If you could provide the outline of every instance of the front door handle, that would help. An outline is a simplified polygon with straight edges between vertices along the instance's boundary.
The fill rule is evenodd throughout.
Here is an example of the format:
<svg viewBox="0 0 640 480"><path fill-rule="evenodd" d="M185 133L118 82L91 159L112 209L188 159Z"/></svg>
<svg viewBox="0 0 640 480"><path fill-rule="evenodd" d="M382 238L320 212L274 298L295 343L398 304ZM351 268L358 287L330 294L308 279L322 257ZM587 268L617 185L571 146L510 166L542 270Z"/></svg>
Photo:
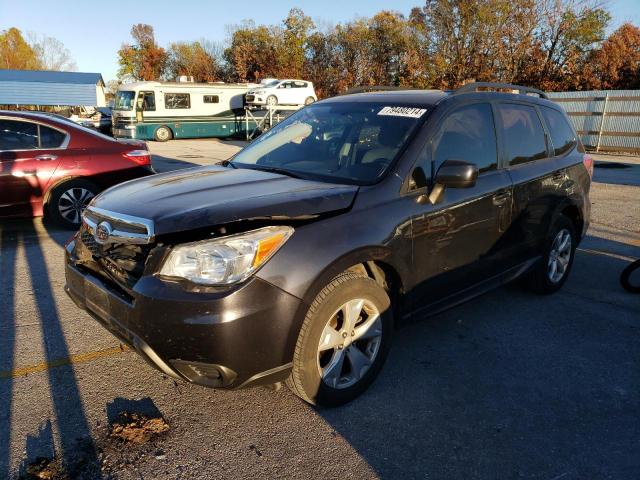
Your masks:
<svg viewBox="0 0 640 480"><path fill-rule="evenodd" d="M493 203L495 206L499 206L503 205L510 200L512 195L510 191L505 191L497 193L493 196Z"/></svg>
<svg viewBox="0 0 640 480"><path fill-rule="evenodd" d="M50 161L55 160L59 157L57 155L53 154L43 154L35 157L36 160L43 161Z"/></svg>

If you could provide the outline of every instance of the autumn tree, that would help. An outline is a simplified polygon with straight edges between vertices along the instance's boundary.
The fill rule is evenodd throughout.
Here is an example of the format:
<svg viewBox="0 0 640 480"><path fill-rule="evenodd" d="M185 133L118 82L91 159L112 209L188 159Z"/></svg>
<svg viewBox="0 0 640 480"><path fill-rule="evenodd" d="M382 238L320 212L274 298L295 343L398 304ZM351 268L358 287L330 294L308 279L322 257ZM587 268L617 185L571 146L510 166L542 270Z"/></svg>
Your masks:
<svg viewBox="0 0 640 480"><path fill-rule="evenodd" d="M592 67L593 75L589 86L593 88L612 89L640 89L640 28L629 23L625 23L610 35L603 43L600 48L594 51L589 63Z"/></svg>
<svg viewBox="0 0 640 480"><path fill-rule="evenodd" d="M34 70L39 70L42 66L36 52L24 39L20 30L13 27L0 32L0 68L5 69Z"/></svg>
<svg viewBox="0 0 640 480"><path fill-rule="evenodd" d="M164 71L167 60L167 53L163 48L159 47L155 40L153 27L145 24L137 24L132 27L131 32L134 42L131 44L123 44L121 48L118 52L120 68L118 72L118 78L128 77L136 80L155 80L160 79Z"/></svg>
<svg viewBox="0 0 640 480"><path fill-rule="evenodd" d="M305 62L305 54L308 38L315 26L310 17L304 15L303 11L298 8L292 8L284 22L284 28L281 32L282 36L281 40L275 42L278 47L276 53L278 61L278 74L280 77L293 78L298 78L302 76Z"/></svg>
<svg viewBox="0 0 640 480"><path fill-rule="evenodd" d="M278 35L274 32L277 28L264 26L257 26L251 20L232 29L230 45L224 52L224 58L231 68L230 80L255 82L262 78L276 75L278 67L277 44Z"/></svg>
<svg viewBox="0 0 640 480"><path fill-rule="evenodd" d="M183 75L192 76L196 82L211 82L217 80L219 75L219 67L216 60L212 54L208 52L205 48L198 40L194 42L179 42L173 43L169 46L165 76L170 79Z"/></svg>

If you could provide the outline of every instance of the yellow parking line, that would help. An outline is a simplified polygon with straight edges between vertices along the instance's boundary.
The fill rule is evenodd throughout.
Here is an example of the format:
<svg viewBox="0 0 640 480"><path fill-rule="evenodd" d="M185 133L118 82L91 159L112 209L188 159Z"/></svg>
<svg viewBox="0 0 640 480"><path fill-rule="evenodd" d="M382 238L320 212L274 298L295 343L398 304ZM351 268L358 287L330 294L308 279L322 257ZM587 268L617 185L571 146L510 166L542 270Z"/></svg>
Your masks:
<svg viewBox="0 0 640 480"><path fill-rule="evenodd" d="M71 355L48 362L44 362L33 365L5 371L0 371L0 379L14 378L28 375L29 374L45 371L52 368L68 365L76 364L91 361L99 358L118 354L130 350L124 344L119 346L106 349Z"/></svg>

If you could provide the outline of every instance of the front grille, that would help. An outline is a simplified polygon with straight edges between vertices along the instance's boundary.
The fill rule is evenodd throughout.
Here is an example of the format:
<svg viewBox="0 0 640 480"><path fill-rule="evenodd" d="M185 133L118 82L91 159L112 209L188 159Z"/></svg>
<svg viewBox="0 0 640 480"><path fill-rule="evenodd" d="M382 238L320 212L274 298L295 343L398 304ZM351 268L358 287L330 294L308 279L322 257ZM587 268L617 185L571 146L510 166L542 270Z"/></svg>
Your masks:
<svg viewBox="0 0 640 480"><path fill-rule="evenodd" d="M152 246L120 243L111 243L103 245L97 243L92 233L88 231L83 227L80 233L80 240L85 248L90 252L93 260L100 266L103 273L111 279L123 286L128 288L132 288L142 275L147 258Z"/></svg>

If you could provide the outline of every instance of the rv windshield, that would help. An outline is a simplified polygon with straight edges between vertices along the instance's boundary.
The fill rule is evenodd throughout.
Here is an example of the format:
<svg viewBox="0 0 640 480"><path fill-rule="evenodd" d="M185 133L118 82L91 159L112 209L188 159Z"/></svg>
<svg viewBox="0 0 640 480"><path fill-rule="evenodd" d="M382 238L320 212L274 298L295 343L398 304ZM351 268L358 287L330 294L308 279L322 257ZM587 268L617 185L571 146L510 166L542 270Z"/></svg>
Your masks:
<svg viewBox="0 0 640 480"><path fill-rule="evenodd" d="M233 158L232 166L270 171L315 180L362 185L375 183L384 175L428 110L421 106L401 106L378 103L365 103L341 101L307 106L262 135Z"/></svg>
<svg viewBox="0 0 640 480"><path fill-rule="evenodd" d="M119 110L132 110L134 105L135 93L134 91L118 91L115 100L114 109Z"/></svg>

